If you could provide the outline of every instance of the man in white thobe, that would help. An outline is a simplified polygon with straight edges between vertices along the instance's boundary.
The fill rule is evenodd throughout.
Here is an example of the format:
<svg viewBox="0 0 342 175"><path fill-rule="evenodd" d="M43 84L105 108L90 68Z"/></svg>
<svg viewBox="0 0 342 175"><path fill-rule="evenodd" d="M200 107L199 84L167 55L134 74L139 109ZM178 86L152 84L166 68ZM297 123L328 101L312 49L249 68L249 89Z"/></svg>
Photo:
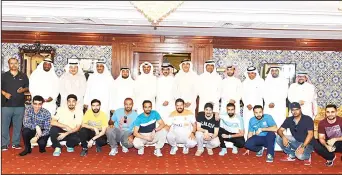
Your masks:
<svg viewBox="0 0 342 175"><path fill-rule="evenodd" d="M190 60L188 59L184 59L186 60L182 60L181 64L179 65L180 71L176 74L175 78L175 82L173 88L174 99L182 98L185 102L185 109L187 109L191 111L191 112L195 114L196 105L196 101L198 94L197 88L198 82L198 75L197 73L193 71L193 66Z"/></svg>
<svg viewBox="0 0 342 175"><path fill-rule="evenodd" d="M144 100L150 100L152 103L152 109L155 109L155 100L157 92L157 79L155 75L153 75L153 66L150 62L145 62L140 65L140 70L141 74L139 75L135 81L134 94L135 99L136 101L137 113L140 114L144 112L143 108L143 104Z"/></svg>
<svg viewBox="0 0 342 175"><path fill-rule="evenodd" d="M96 68L94 69L94 73L90 75L87 81L86 90L84 98L84 108L89 109L91 106L90 102L94 99L96 99L100 100L101 104L101 111L105 112L107 116L107 117L109 121L110 116L110 112L114 112L114 88L114 80L111 74L107 68L104 61L98 61L96 64Z"/></svg>
<svg viewBox="0 0 342 175"><path fill-rule="evenodd" d="M204 111L204 107L206 103L210 103L209 102L213 104L213 112L218 113L219 111L219 102L221 94L221 88L222 79L220 75L216 72L215 62L213 60L209 60L205 62L204 67L204 71L199 77L198 85L199 105L199 111Z"/></svg>
<svg viewBox="0 0 342 175"><path fill-rule="evenodd" d="M87 84L86 78L82 70L77 62L69 62L65 67L65 72L60 78L60 87L61 103L61 107L67 107L67 96L71 94L73 94L77 96L77 101L76 108L82 110L83 110L83 104L84 104L83 100L86 88L86 82Z"/></svg>
<svg viewBox="0 0 342 175"><path fill-rule="evenodd" d="M227 68L225 72L225 76L226 75L222 82L221 95L221 107L220 114L227 114L226 107L228 103L233 103L235 106L235 111L236 115L241 116L240 111L240 103L242 92L242 83L240 79L235 76L234 77L236 68L230 65L231 66L227 66Z"/></svg>
<svg viewBox="0 0 342 175"><path fill-rule="evenodd" d="M55 115L56 109L57 107L56 102L59 92L59 79L55 72L54 66L53 65L52 60L47 58L48 59L44 59L32 73L29 79L30 85L29 84L29 89L32 98L37 95L39 95L43 97L45 101L42 107L48 110L51 114L51 115Z"/></svg>
<svg viewBox="0 0 342 175"><path fill-rule="evenodd" d="M311 83L308 77L307 73L302 72L297 74L296 83L291 84L289 89L288 92L288 99L291 103L293 102L297 102L301 105L302 113L309 116L314 120L314 119L317 114L317 94L315 90L315 86Z"/></svg>
<svg viewBox="0 0 342 175"><path fill-rule="evenodd" d="M243 81L242 86L242 99L244 104L243 111L243 117L245 129L245 139L247 139L248 128L250 119L254 117L253 108L255 105L259 105L263 106L263 102L264 84L264 80L260 77L256 67L252 66L248 67L246 73L245 71L245 75L246 79Z"/></svg>
<svg viewBox="0 0 342 175"><path fill-rule="evenodd" d="M157 78L157 90L156 105L156 109L157 111L161 116L164 121L174 110L174 102L175 102L174 98L172 94L172 90L174 82L174 78L173 74L171 71L172 67L173 68L171 64L167 63L163 63L161 69L162 74Z"/></svg>
<svg viewBox="0 0 342 175"><path fill-rule="evenodd" d="M278 67L270 67L269 71L265 80L264 97L265 106L264 107L264 113L267 114L271 115L274 120L276 123L277 127L280 127L282 125L286 118L286 101L288 90L288 85L287 81L280 73L280 68ZM278 144L275 144L275 149L276 151L280 151L282 150Z"/></svg>
<svg viewBox="0 0 342 175"><path fill-rule="evenodd" d="M130 69L126 67L122 67L120 70L120 75L116 78L115 83L115 92L114 107L115 109L124 108L124 100L127 98L131 98L135 103L134 99L133 94L134 96L134 81L132 78Z"/></svg>

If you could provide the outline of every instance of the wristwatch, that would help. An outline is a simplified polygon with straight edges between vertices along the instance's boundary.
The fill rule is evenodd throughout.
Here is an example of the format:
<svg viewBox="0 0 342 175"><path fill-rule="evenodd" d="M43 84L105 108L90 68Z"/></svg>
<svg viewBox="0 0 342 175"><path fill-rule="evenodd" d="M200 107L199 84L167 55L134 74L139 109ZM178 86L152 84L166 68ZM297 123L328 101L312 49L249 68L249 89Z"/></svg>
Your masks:
<svg viewBox="0 0 342 175"><path fill-rule="evenodd" d="M302 148L306 149L305 148L307 147L302 144L301 147Z"/></svg>
<svg viewBox="0 0 342 175"><path fill-rule="evenodd" d="M228 135L228 139L232 138L232 135Z"/></svg>

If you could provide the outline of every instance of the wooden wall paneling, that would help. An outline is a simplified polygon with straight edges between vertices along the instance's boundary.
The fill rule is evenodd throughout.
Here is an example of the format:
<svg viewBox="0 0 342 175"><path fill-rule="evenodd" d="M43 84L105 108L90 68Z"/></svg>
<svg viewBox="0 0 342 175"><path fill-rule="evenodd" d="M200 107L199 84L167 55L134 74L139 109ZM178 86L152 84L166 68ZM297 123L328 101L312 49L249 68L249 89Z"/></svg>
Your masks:
<svg viewBox="0 0 342 175"><path fill-rule="evenodd" d="M131 47L131 43L113 43L112 46L112 74L115 79L117 78L117 77L120 73L120 68L123 67L129 67L132 71L133 67L132 64L133 59L133 55Z"/></svg>
<svg viewBox="0 0 342 175"><path fill-rule="evenodd" d="M213 50L213 45L211 44L195 44L194 47L192 61L194 65L194 70L196 70L198 74L204 73L203 72L203 70L205 61L206 61L212 58Z"/></svg>

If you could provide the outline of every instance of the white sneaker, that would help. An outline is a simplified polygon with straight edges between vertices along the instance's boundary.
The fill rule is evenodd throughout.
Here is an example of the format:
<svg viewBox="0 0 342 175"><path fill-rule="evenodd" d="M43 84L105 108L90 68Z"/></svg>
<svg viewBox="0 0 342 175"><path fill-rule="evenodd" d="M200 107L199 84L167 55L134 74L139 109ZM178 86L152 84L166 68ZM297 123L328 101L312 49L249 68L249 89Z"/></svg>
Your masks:
<svg viewBox="0 0 342 175"><path fill-rule="evenodd" d="M122 152L124 153L128 153L129 151L129 149L123 146L122 147Z"/></svg>
<svg viewBox="0 0 342 175"><path fill-rule="evenodd" d="M161 150L159 149L155 149L154 151L154 155L158 156L156 157L161 157L162 155Z"/></svg>
<svg viewBox="0 0 342 175"><path fill-rule="evenodd" d="M232 148L232 153L234 154L238 154L238 148L234 146Z"/></svg>
<svg viewBox="0 0 342 175"><path fill-rule="evenodd" d="M189 152L189 148L184 146L183 149L183 154L188 154Z"/></svg>
<svg viewBox="0 0 342 175"><path fill-rule="evenodd" d="M111 150L109 154L111 156L115 156L118 152L117 148L111 148Z"/></svg>
<svg viewBox="0 0 342 175"><path fill-rule="evenodd" d="M170 151L170 155L175 155L178 149L178 147L176 146L172 146L171 150Z"/></svg>
<svg viewBox="0 0 342 175"><path fill-rule="evenodd" d="M143 155L144 153L144 147L138 150L138 155Z"/></svg>
<svg viewBox="0 0 342 175"><path fill-rule="evenodd" d="M221 148L221 151L219 152L219 156L225 156L223 155L227 154L227 148Z"/></svg>

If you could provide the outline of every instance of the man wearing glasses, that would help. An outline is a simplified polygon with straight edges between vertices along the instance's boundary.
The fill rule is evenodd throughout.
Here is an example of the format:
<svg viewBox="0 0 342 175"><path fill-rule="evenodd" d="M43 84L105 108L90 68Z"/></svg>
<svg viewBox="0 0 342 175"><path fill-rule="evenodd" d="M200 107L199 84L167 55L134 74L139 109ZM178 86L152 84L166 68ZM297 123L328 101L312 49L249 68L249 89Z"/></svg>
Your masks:
<svg viewBox="0 0 342 175"><path fill-rule="evenodd" d="M304 160L304 165L311 165L311 154L313 151L313 134L314 126L313 121L311 117L303 114L301 110L301 106L298 102L294 102L290 104L291 112L293 116L287 118L277 132L278 134L276 141L278 144L287 155L280 161L295 161L296 156L300 160ZM292 136L284 135L284 131L289 128L290 129Z"/></svg>
<svg viewBox="0 0 342 175"><path fill-rule="evenodd" d="M51 116L50 112L46 109L42 107L44 100L45 99L41 96L33 96L33 100L32 105L27 107L25 111L23 122L24 127L22 131L23 140L24 140L25 147L24 151L19 154L20 156L24 156L32 152L31 146L31 142L30 141L33 137L37 137L37 142L39 146L39 152L42 153L46 152L46 149L45 149L49 135L50 128Z"/></svg>
<svg viewBox="0 0 342 175"><path fill-rule="evenodd" d="M119 141L122 145L122 152L126 154L129 150L127 149L133 147L133 141L134 137L132 133L133 133L133 123L137 117L138 116L137 112L136 112L132 110L133 106L133 100L130 98L126 98L124 101L124 108L120 108L116 110L112 116L112 121L109 122L110 124L106 132L107 139L111 148L111 150L109 154L110 156L114 156L118 153L117 144Z"/></svg>

